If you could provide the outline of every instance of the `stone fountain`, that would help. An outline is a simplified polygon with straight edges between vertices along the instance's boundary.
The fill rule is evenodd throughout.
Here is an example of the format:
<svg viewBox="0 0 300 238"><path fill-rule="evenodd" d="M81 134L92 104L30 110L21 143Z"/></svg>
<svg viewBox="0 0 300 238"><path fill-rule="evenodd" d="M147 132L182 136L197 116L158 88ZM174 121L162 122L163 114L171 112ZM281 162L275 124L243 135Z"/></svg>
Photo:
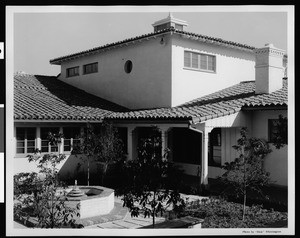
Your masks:
<svg viewBox="0 0 300 238"><path fill-rule="evenodd" d="M76 207L79 202L79 209L80 219L91 217L108 214L114 207L114 190L112 189L100 186L77 186L77 182L75 179L75 184L67 194L66 199L70 206Z"/></svg>

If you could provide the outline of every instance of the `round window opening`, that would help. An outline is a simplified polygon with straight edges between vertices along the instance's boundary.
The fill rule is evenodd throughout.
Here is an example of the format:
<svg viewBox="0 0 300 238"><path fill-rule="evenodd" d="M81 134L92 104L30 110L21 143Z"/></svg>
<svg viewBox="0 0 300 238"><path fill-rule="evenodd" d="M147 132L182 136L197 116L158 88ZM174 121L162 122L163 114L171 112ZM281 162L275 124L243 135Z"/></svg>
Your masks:
<svg viewBox="0 0 300 238"><path fill-rule="evenodd" d="M128 60L125 62L124 69L126 73L130 73L132 71L132 67L133 67L132 61Z"/></svg>

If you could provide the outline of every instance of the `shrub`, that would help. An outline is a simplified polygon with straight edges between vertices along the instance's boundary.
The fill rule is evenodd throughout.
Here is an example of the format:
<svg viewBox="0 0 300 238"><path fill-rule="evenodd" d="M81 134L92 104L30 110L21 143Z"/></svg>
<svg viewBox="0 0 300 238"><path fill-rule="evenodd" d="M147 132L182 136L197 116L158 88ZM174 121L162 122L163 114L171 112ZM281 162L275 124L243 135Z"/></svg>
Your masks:
<svg viewBox="0 0 300 238"><path fill-rule="evenodd" d="M277 212L273 210L269 210L263 209L262 205L254 205L248 208L248 211L243 222L242 218L243 212L243 205L236 203L226 201L222 199L210 199L206 201L201 201L190 203L186 208L184 212L179 215L182 216L186 216L188 215L204 219L202 226L204 228L259 228L264 227L271 223L279 221L287 220L287 213Z"/></svg>
<svg viewBox="0 0 300 238"><path fill-rule="evenodd" d="M226 171L220 178L225 184L230 185L234 189L237 196L243 197L243 214L242 219L244 220L246 212L246 204L247 196L250 191L258 191L262 196L262 188L270 182L269 173L264 169L263 162L266 155L271 152L268 145L264 140L253 137L249 137L248 134L247 128L242 128L240 132L242 137L238 139L237 144L232 147L239 152L239 157L230 163L226 162L222 168Z"/></svg>
<svg viewBox="0 0 300 238"><path fill-rule="evenodd" d="M36 227L44 228L78 227L75 223L75 219L74 217L79 215L76 208L69 207L65 202L65 198L63 193L60 189L62 184L58 179L58 170L56 166L66 157L62 154L47 154L41 155L40 151L37 149L34 155L29 155L28 158L29 162L38 162L39 174L35 173L21 173L14 176L14 197L15 201L14 206L14 218L21 221L30 217L36 217L38 221ZM57 135L49 133L49 141L52 145L60 142L60 137L63 135Z"/></svg>

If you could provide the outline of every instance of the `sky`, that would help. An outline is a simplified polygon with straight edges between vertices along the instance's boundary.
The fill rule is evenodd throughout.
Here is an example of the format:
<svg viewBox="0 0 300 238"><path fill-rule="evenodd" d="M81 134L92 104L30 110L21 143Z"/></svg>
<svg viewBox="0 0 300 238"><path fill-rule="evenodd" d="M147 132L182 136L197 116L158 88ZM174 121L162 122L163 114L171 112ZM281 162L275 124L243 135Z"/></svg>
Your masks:
<svg viewBox="0 0 300 238"><path fill-rule="evenodd" d="M51 75L57 75L60 71L60 66L50 64L49 60L62 56L78 52L133 37L153 32L152 23L168 16L170 11L175 18L187 21L188 25L186 31L220 38L227 40L245 44L256 47L262 47L267 43L273 43L275 47L286 50L288 41L287 36L287 12L280 11L280 8L275 11L266 9L257 8L253 10L244 8L239 11L226 8L223 10L211 8L207 11L203 11L202 7L188 8L181 7L179 8L159 8L143 7L133 10L130 8L114 8L106 9L102 7L98 13L99 8L85 8L81 11L88 9L89 12L71 12L71 9L63 8L46 12L44 7L41 11L27 7L25 12L15 12L13 19L13 28L14 72L23 71L30 74Z"/></svg>

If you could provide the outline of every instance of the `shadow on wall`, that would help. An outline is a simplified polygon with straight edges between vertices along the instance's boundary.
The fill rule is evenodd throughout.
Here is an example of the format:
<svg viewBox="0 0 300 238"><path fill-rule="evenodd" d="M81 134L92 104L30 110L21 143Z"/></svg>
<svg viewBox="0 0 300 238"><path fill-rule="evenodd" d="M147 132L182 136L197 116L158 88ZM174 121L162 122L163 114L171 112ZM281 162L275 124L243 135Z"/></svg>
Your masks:
<svg viewBox="0 0 300 238"><path fill-rule="evenodd" d="M80 158L84 158L84 156L79 155L81 156L70 155L62 166L58 173L59 179L67 183L67 185L74 185L75 181L76 179L78 184L79 185L87 185L88 170L87 161ZM90 163L89 167L90 173L90 185L100 185L101 181L101 173L99 167L95 161L91 160Z"/></svg>

